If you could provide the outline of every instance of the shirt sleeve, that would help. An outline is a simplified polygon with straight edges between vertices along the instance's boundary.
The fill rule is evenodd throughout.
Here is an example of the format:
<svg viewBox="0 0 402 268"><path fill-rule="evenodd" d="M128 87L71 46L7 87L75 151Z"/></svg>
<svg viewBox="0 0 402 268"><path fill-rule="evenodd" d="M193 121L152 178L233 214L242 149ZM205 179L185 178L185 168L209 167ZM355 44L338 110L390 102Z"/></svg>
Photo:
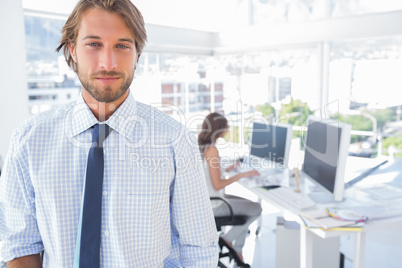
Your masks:
<svg viewBox="0 0 402 268"><path fill-rule="evenodd" d="M0 239L3 243L1 251L1 255L5 261L9 261L15 258L40 253L43 249L43 245L39 231L37 226L33 187L29 177L28 151L21 141L21 137L16 132L13 136L2 174L0 180Z"/></svg>
<svg viewBox="0 0 402 268"><path fill-rule="evenodd" d="M204 172L200 155L192 134L187 133L186 137L183 142L177 144L174 148L175 166L176 170L174 182L171 191L171 218L172 248L171 253L165 262L165 267L217 267L218 259L218 237L212 209L207 189Z"/></svg>

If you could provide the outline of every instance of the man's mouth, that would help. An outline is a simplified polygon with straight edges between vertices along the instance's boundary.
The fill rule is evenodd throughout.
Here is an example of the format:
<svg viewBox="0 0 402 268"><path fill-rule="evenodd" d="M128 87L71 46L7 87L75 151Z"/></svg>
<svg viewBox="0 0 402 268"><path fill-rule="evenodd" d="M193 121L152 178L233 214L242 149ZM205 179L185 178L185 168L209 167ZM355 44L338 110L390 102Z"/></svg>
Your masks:
<svg viewBox="0 0 402 268"><path fill-rule="evenodd" d="M98 76L100 77L96 77L95 79L101 82L106 84L110 84L113 83L119 79L120 79L120 77L114 76Z"/></svg>

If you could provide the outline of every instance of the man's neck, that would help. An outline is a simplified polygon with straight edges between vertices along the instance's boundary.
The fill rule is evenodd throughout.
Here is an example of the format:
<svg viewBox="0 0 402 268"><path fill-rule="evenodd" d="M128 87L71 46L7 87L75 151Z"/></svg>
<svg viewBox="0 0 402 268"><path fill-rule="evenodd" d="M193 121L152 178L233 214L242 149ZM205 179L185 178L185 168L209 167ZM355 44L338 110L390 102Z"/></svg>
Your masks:
<svg viewBox="0 0 402 268"><path fill-rule="evenodd" d="M109 119L113 114L127 98L129 94L129 89L117 100L113 102L108 103L104 102L100 102L95 99L83 88L82 93L83 99L99 122L103 122Z"/></svg>

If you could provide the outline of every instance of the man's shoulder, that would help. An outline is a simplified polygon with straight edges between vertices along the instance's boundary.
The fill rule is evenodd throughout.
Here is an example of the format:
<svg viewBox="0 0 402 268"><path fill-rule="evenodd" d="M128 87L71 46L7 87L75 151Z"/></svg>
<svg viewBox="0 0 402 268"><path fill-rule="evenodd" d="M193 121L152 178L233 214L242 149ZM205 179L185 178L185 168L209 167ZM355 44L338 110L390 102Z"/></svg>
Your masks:
<svg viewBox="0 0 402 268"><path fill-rule="evenodd" d="M57 125L63 124L69 111L74 107L75 102L71 102L69 103L55 106L48 110L32 116L19 125L15 132L18 134L23 135L29 132L44 128L45 127L48 131L50 126L55 128L59 126Z"/></svg>
<svg viewBox="0 0 402 268"><path fill-rule="evenodd" d="M160 128L168 129L170 130L177 131L181 131L186 130L186 128L182 121L181 123L169 115L165 113L153 106L146 104L138 102L137 103L137 108L138 116L139 116L146 121L151 122Z"/></svg>

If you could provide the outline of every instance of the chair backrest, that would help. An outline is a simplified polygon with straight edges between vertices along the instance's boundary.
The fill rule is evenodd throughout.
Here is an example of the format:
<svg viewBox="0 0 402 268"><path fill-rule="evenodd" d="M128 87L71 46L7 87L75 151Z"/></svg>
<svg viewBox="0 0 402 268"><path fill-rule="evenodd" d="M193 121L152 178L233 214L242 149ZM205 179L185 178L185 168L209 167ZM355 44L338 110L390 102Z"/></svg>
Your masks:
<svg viewBox="0 0 402 268"><path fill-rule="evenodd" d="M220 231L222 226L228 226L243 225L247 220L247 216L239 215L234 215L233 210L230 204L224 199L220 197L210 197L210 200L217 200L223 203L228 207L230 214L227 216L214 216L216 225L218 231Z"/></svg>

